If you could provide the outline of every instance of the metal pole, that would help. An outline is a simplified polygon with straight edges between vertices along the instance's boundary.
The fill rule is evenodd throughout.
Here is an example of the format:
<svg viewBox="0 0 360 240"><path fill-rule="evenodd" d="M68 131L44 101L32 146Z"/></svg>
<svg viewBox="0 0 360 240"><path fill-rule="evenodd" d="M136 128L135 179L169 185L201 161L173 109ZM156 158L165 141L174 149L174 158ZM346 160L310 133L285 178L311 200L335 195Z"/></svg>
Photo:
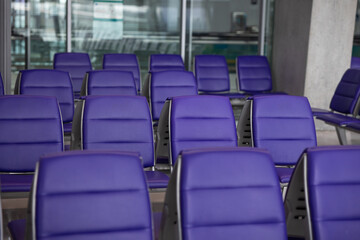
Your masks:
<svg viewBox="0 0 360 240"><path fill-rule="evenodd" d="M25 47L26 45L25 58L25 69L29 69L31 64L31 39L30 22L30 9L31 11L30 1L28 0L26 0L26 25L27 31L26 38L26 42Z"/></svg>
<svg viewBox="0 0 360 240"><path fill-rule="evenodd" d="M187 0L181 0L181 23L180 40L180 54L184 61L185 57L186 37L186 16Z"/></svg>
<svg viewBox="0 0 360 240"><path fill-rule="evenodd" d="M191 71L192 71L191 67L192 53L192 42L193 24L193 0L190 0L189 17L189 21L188 26L189 24L188 39L188 70Z"/></svg>
<svg viewBox="0 0 360 240"><path fill-rule="evenodd" d="M72 35L72 19L71 4L72 0L67 0L67 4L66 19L67 19L66 24L66 50L67 52L71 52L72 50L72 44L71 39Z"/></svg>
<svg viewBox="0 0 360 240"><path fill-rule="evenodd" d="M260 13L259 26L260 24L259 41L258 46L259 52L258 50L259 55L265 55L265 45L266 25L266 12L267 0L262 0L261 2Z"/></svg>
<svg viewBox="0 0 360 240"><path fill-rule="evenodd" d="M0 3L0 71L2 75L4 83L4 89L6 94L10 94L11 90L11 23L10 18L11 20L11 0L2 0Z"/></svg>

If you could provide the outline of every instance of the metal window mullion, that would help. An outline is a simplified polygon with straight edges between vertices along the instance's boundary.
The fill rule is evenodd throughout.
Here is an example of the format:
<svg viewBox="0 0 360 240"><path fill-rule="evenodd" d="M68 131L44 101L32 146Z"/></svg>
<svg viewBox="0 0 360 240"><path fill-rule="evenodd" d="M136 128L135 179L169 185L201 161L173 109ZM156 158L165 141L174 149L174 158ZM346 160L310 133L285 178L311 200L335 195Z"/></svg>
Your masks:
<svg viewBox="0 0 360 240"><path fill-rule="evenodd" d="M183 59L184 61L185 59L185 55L186 37L186 17L187 0L181 0L181 21L180 38L180 54Z"/></svg>
<svg viewBox="0 0 360 240"><path fill-rule="evenodd" d="M71 6L72 0L67 0L67 4L66 9L67 9L66 14L66 49L67 52L72 52L72 44L71 39L72 35L72 11Z"/></svg>
<svg viewBox="0 0 360 240"><path fill-rule="evenodd" d="M258 50L259 55L265 55L265 47L266 21L266 14L267 0L261 0L260 13L259 24L260 28L259 37L258 47L259 51Z"/></svg>
<svg viewBox="0 0 360 240"><path fill-rule="evenodd" d="M10 94L11 88L11 20L10 22L11 16L11 0L2 0L0 3L0 70L3 78L4 84L4 89L6 94Z"/></svg>

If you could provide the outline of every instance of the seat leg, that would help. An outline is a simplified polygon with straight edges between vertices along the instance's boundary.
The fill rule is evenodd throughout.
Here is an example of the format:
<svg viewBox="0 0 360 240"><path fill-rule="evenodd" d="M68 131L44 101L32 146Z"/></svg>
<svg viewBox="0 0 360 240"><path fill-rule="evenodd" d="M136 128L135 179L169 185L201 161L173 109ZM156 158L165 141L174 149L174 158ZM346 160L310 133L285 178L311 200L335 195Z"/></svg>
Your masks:
<svg viewBox="0 0 360 240"><path fill-rule="evenodd" d="M339 140L339 143L342 145L347 145L346 130L344 128L336 127L334 128L336 128L336 132Z"/></svg>

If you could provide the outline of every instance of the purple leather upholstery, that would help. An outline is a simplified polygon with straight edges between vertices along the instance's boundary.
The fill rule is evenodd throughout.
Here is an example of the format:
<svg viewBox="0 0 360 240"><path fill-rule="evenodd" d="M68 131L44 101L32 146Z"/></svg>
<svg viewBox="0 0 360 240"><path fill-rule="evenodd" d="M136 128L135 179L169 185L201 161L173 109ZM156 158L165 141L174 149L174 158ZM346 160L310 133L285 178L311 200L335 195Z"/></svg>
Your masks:
<svg viewBox="0 0 360 240"><path fill-rule="evenodd" d="M229 99L230 98L218 96L199 95L197 96L188 96L174 97L170 104L170 136L170 162L174 165L180 151L191 148L210 147L220 147L229 146L233 147L237 146L236 126L232 109Z"/></svg>
<svg viewBox="0 0 360 240"><path fill-rule="evenodd" d="M251 92L249 93L258 92L272 91L272 78L269 64L267 58L264 56L238 56L237 59L237 76L239 85L238 86L240 91Z"/></svg>
<svg viewBox="0 0 360 240"><path fill-rule="evenodd" d="M140 73L138 60L135 54L104 54L103 59L103 69L112 70L128 71L133 73L133 75L135 82L137 91L140 91Z"/></svg>
<svg viewBox="0 0 360 240"><path fill-rule="evenodd" d="M32 219L35 219L34 225L36 239L81 239L153 239L150 202L144 175L138 153L122 152L109 152L75 151L62 154L49 155L40 159L36 175L35 190L32 196Z"/></svg>
<svg viewBox="0 0 360 240"><path fill-rule="evenodd" d="M33 181L33 174L1 174L0 177L1 187L1 191L4 192L28 192L31 190L31 186Z"/></svg>
<svg viewBox="0 0 360 240"><path fill-rule="evenodd" d="M127 72L116 70L100 70L96 71L88 71L83 83L81 94L82 96L91 95L137 95L137 91L134 79L132 72Z"/></svg>
<svg viewBox="0 0 360 240"><path fill-rule="evenodd" d="M340 126L348 125L349 123L358 121L357 119L352 117L339 114L335 113L330 113L326 114L321 114L316 116L316 119L322 120L328 123Z"/></svg>
<svg viewBox="0 0 360 240"><path fill-rule="evenodd" d="M360 95L360 69L348 69L344 74L341 79L337 87L330 103L330 110L344 114L354 114L355 116L359 113L354 113L355 108L357 102ZM325 114L322 110L313 109L313 113L317 118ZM331 112L327 112L327 114L332 114Z"/></svg>
<svg viewBox="0 0 360 240"><path fill-rule="evenodd" d="M162 71L173 70L185 70L184 64L182 59L180 55L174 54L153 54L150 56L149 71L150 73Z"/></svg>
<svg viewBox="0 0 360 240"><path fill-rule="evenodd" d="M346 124L346 127L356 131L360 131L360 120L357 120Z"/></svg>
<svg viewBox="0 0 360 240"><path fill-rule="evenodd" d="M354 240L359 238L360 234L359 221L360 223L360 208L357 207L360 201L360 163L359 159L360 153L360 146L334 146L330 147L312 148L307 151L307 174L308 200L309 204L313 239L325 239L329 240L341 239Z"/></svg>
<svg viewBox="0 0 360 240"><path fill-rule="evenodd" d="M360 95L360 69L348 69L344 74L341 80L336 89L330 104L330 108L334 111L339 112L346 114L352 114L354 110L357 101Z"/></svg>
<svg viewBox="0 0 360 240"><path fill-rule="evenodd" d="M0 72L0 96L3 95L4 95L4 87L2 77Z"/></svg>
<svg viewBox="0 0 360 240"><path fill-rule="evenodd" d="M52 97L17 95L0 96L0 159L0 171L7 172L32 172L35 168L35 164L38 160L40 156L46 153L59 152L63 150L63 139L61 118L58 104L56 98Z"/></svg>
<svg viewBox="0 0 360 240"><path fill-rule="evenodd" d="M21 95L10 95L0 97L0 161L0 172L33 172L35 168L35 164L42 155L47 153L63 151L63 138L62 125L59 107L56 98L52 97L33 96ZM1 186L1 191L8 192L29 191L32 183L32 175L14 175L0 174Z"/></svg>
<svg viewBox="0 0 360 240"><path fill-rule="evenodd" d="M154 167L154 146L152 122L149 109L148 104L145 98L140 96L119 96L88 96L85 101L82 111L83 112L81 136L83 149L98 150L98 149L107 150L133 151L141 154L144 167ZM159 172L155 174L148 174L149 179L148 183L150 188L166 187L168 179L166 175Z"/></svg>
<svg viewBox="0 0 360 240"><path fill-rule="evenodd" d="M252 116L252 131L253 143L255 147L265 148L269 150L273 158L276 165L295 165L301 154L306 148L316 146L316 135L312 112L308 100L304 97L285 95L273 95L271 96L266 96L254 97L253 101Z"/></svg>
<svg viewBox="0 0 360 240"><path fill-rule="evenodd" d="M70 77L68 73L63 71L54 70L48 69L35 69L31 70L21 70L16 84L15 91L16 94L33 95L51 96L55 96L59 103L61 111L63 122L72 122L74 113L74 102L73 91Z"/></svg>
<svg viewBox="0 0 360 240"><path fill-rule="evenodd" d="M184 150L176 165L167 190L165 201L160 239L181 239L185 240L210 239L214 240L227 239L272 239L276 240L287 239L285 218L280 188L271 157L267 151L260 149L234 147L236 148L212 148ZM177 210L171 207L179 205L178 221L174 222L171 218ZM175 237L176 231L172 231L179 226L181 238ZM258 175L262 177L253 177Z"/></svg>
<svg viewBox="0 0 360 240"><path fill-rule="evenodd" d="M192 72L182 71L165 71L161 72L156 72L152 73L151 78L151 94L150 92L151 100L151 108L152 116L153 120L159 120L160 114L164 104L167 98L177 96L193 95L197 95L197 87L196 82L194 76Z"/></svg>
<svg viewBox="0 0 360 240"><path fill-rule="evenodd" d="M88 54L86 53L56 53L54 56L53 66L55 70L60 70L69 72L72 81L73 87L73 91L77 94L80 92L82 83L84 77L86 72L92 70L92 65Z"/></svg>
<svg viewBox="0 0 360 240"><path fill-rule="evenodd" d="M8 225L9 231L13 240L25 240L26 221L26 219L17 219L19 220L14 220L9 223Z"/></svg>
<svg viewBox="0 0 360 240"><path fill-rule="evenodd" d="M351 68L354 69L360 69L360 57L352 57L351 60Z"/></svg>
<svg viewBox="0 0 360 240"><path fill-rule="evenodd" d="M198 85L199 91L209 92L213 92L230 91L230 84L228 68L226 60L224 56L218 55L199 55L195 57L195 74Z"/></svg>

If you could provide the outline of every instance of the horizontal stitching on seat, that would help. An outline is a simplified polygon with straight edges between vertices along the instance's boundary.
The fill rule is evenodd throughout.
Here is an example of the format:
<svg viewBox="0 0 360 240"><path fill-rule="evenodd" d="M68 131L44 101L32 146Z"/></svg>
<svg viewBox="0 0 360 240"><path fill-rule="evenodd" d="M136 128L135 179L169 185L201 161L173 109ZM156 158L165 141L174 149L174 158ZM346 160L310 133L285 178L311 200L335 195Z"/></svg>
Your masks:
<svg viewBox="0 0 360 240"><path fill-rule="evenodd" d="M212 187L196 188L192 188L181 190L182 191L186 190L187 191L193 191L210 190L217 190L215 189L224 190L236 189L253 188L274 188L277 186L269 185L259 185L255 186L255 185L253 186L236 186L232 187L226 186Z"/></svg>
<svg viewBox="0 0 360 240"><path fill-rule="evenodd" d="M314 221L319 222L326 222L341 221L360 221L360 217L358 218L341 218L335 219L337 218L331 219L314 219Z"/></svg>
<svg viewBox="0 0 360 240"><path fill-rule="evenodd" d="M176 139L171 141L182 142L188 142L195 141L193 142L204 141L212 142L219 141L230 141L228 142L232 141L235 141L235 139Z"/></svg>
<svg viewBox="0 0 360 240"><path fill-rule="evenodd" d="M105 194L118 193L135 192L139 192L144 190L145 189L140 189L131 188L127 189L109 190L103 190L89 191L85 191L67 192L54 192L42 193L38 193L37 196L44 196L55 197L65 195L78 195L97 194Z"/></svg>
<svg viewBox="0 0 360 240"><path fill-rule="evenodd" d="M66 89L70 89L70 86L23 86L22 89L26 89L39 88L57 88Z"/></svg>
<svg viewBox="0 0 360 240"><path fill-rule="evenodd" d="M158 88L181 88L179 87L188 88L195 88L195 86L193 85L174 85L168 86L160 85L156 85L151 87Z"/></svg>
<svg viewBox="0 0 360 240"><path fill-rule="evenodd" d="M280 221L276 222L254 222L238 223L220 224L209 224L199 225L185 226L190 228L207 227L217 227L215 226L222 227L230 226L247 225L259 225L282 224L286 224L283 222Z"/></svg>
<svg viewBox="0 0 360 240"><path fill-rule="evenodd" d="M212 120L230 120L230 118L224 117L202 117L198 116L200 117L178 117L175 119L180 120L201 120L205 119Z"/></svg>
<svg viewBox="0 0 360 240"><path fill-rule="evenodd" d="M0 142L1 145L9 145L24 144L30 145L33 144L52 144L57 143L59 144L63 142L50 141L46 142L47 141L39 141L37 142L8 142L10 143L4 142Z"/></svg>
<svg viewBox="0 0 360 240"><path fill-rule="evenodd" d="M311 118L309 117L294 117L288 116L290 117L282 116L277 117L269 116L270 117L264 116L257 116L254 118L259 119L305 119L303 120L308 119L312 119L312 116Z"/></svg>
<svg viewBox="0 0 360 240"><path fill-rule="evenodd" d="M270 138L272 139L268 138L261 138L257 140L260 141L294 141L309 140L315 140L312 138Z"/></svg>
<svg viewBox="0 0 360 240"><path fill-rule="evenodd" d="M327 183L315 184L309 184L312 186L317 187L332 186L338 186L351 185L355 186L353 185L360 185L360 181L358 182L331 182Z"/></svg>
<svg viewBox="0 0 360 240"><path fill-rule="evenodd" d="M93 142L95 141L87 142L87 144L104 143L102 144L110 143L108 144L113 143L152 143L151 141L147 142L148 141L129 141L123 140L125 141L97 141Z"/></svg>
<svg viewBox="0 0 360 240"><path fill-rule="evenodd" d="M149 230L151 229L147 227L133 227L135 228L121 229L114 229L104 230L98 231L100 230L95 231L79 232L60 233L55 234L41 235L41 237L57 237L61 236L78 235L96 234L108 233L113 232L127 232L134 231L150 229Z"/></svg>
<svg viewBox="0 0 360 240"><path fill-rule="evenodd" d="M333 95L338 96L339 96L351 99L355 98L354 97L353 95L346 95L339 93L337 93Z"/></svg>
<svg viewBox="0 0 360 240"><path fill-rule="evenodd" d="M0 118L0 121L34 121L34 120L38 121L53 120L59 120L59 118Z"/></svg>
<svg viewBox="0 0 360 240"><path fill-rule="evenodd" d="M88 87L93 88L135 88L134 86L118 85L99 85L95 86L93 85Z"/></svg>
<svg viewBox="0 0 360 240"><path fill-rule="evenodd" d="M92 119L94 118L89 118L85 120L97 121L99 120L110 121L118 121L116 120L125 121L147 121L150 119L146 119L130 118L100 118Z"/></svg>

